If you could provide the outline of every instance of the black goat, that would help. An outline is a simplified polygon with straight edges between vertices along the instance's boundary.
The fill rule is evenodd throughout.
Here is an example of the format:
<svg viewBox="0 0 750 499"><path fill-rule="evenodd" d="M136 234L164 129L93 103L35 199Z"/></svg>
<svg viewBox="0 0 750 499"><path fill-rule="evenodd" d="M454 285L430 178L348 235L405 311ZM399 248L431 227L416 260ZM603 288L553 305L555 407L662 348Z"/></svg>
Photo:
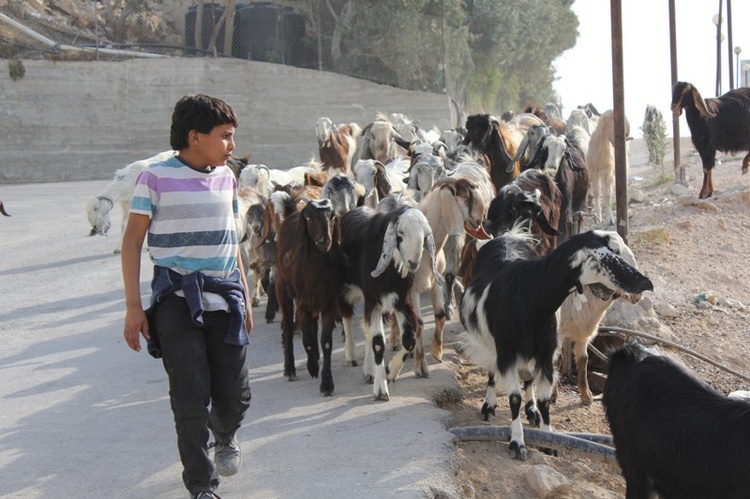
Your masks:
<svg viewBox="0 0 750 499"><path fill-rule="evenodd" d="M692 84L685 82L678 82L674 85L671 108L674 115L679 116L684 108L686 112L686 119L691 132L691 139L701 158L704 176L702 187L698 197L702 199L713 196L712 168L714 169L716 150L729 153L750 151L750 88L742 88L731 90L720 97L704 99ZM750 165L750 152L744 158L742 164L742 173L746 174Z"/></svg>
<svg viewBox="0 0 750 499"><path fill-rule="evenodd" d="M640 346L630 345L613 352L609 358L609 372L603 395L603 400L616 448L616 456L626 482L626 498L631 499L650 498L655 491L662 498L746 498L750 490L750 402L725 397L668 358L649 354Z"/></svg>
<svg viewBox="0 0 750 499"><path fill-rule="evenodd" d="M332 217L331 201L327 200L309 201L303 209L286 217L280 228L277 246L278 255L276 265L276 292L282 315L282 339L284 350L284 374L290 381L296 379L296 372L293 349L293 338L295 327L295 307L297 325L302 333L303 344L307 354L307 368L310 375L316 379L319 373L318 322L319 317L322 323L320 342L323 352L323 367L321 375L320 392L328 397L334 393L334 383L331 370L332 332L339 314L340 291L343 266L343 257L338 241L339 237L337 223Z"/></svg>
<svg viewBox="0 0 750 499"><path fill-rule="evenodd" d="M591 231L574 236L544 257L528 259L535 253L530 235L511 231L485 243L478 251L473 279L468 283L461 305L461 321L467 332L465 350L471 360L491 374L491 381L499 377L508 394L512 418L510 451L516 458L527 459L520 416L522 379L530 389L536 384L538 391L538 408L544 430L551 430L549 404L555 381L554 360L558 342L556 312L573 289L583 293L583 286L598 283L614 291L625 293L637 293L653 289L652 282L616 254L616 244L607 233ZM483 411L493 411L497 404L495 391L490 384Z"/></svg>
<svg viewBox="0 0 750 499"><path fill-rule="evenodd" d="M374 383L373 392L375 399L389 399L387 381L396 379L406 357L414 350L416 343L417 313L411 293L417 270L422 259L423 250L427 250L433 263L433 271L439 279L435 265L435 244L430 226L422 212L415 208L403 206L394 211L381 213L362 207L349 211L341 218L342 240L341 245L346 258L346 263L342 294L349 307L341 307L346 339L346 359L355 362L352 328L353 305L364 297L364 316L363 321L366 338L366 349L364 372L366 379ZM401 332L402 357L396 363L399 367L386 370L384 359L385 343L382 316L394 312Z"/></svg>

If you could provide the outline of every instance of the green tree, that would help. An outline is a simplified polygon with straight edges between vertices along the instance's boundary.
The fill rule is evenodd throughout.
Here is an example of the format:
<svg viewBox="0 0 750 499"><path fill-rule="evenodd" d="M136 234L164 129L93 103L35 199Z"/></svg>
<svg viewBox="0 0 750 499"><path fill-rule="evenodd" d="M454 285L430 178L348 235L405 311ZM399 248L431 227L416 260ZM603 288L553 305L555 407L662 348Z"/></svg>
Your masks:
<svg viewBox="0 0 750 499"><path fill-rule="evenodd" d="M465 3L470 35L470 46L477 67L470 80L466 104L469 109L496 112L507 110L518 110L527 101L538 103L557 100L552 88L555 76L552 64L555 58L574 46L577 37L578 19L572 9L572 0L469 0Z"/></svg>
<svg viewBox="0 0 750 499"><path fill-rule="evenodd" d="M310 44L321 48L319 58L323 69L408 89L447 93L469 111L497 112L509 109L517 110L528 100L539 104L557 100L551 87L555 77L552 61L563 52L574 45L577 35L578 20L571 8L572 0L289 0L282 3L308 13Z"/></svg>

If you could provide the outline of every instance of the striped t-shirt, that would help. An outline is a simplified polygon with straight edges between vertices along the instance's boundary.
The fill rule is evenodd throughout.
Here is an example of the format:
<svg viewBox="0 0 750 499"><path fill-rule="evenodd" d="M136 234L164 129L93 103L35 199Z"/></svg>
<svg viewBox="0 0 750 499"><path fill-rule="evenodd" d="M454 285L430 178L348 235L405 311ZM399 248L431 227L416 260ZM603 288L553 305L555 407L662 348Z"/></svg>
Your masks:
<svg viewBox="0 0 750 499"><path fill-rule="evenodd" d="M238 245L235 219L238 213L236 178L227 166L216 167L209 173L197 171L187 166L177 156L148 166L137 178L130 212L147 215L151 219L147 239L150 256L155 265L171 269L183 275L198 271L209 276L227 278L237 266ZM214 297L204 296L207 310L224 309L226 304L222 298L218 303Z"/></svg>

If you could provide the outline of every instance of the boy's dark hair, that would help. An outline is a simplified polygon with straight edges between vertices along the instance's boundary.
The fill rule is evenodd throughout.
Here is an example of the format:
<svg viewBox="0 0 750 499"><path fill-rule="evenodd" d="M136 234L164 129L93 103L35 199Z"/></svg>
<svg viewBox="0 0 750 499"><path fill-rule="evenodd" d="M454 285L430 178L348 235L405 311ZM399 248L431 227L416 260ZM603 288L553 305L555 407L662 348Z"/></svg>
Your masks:
<svg viewBox="0 0 750 499"><path fill-rule="evenodd" d="M237 127L239 122L234 110L223 100L203 94L195 95L185 95L175 104L170 132L170 145L173 150L181 150L189 147L188 134L190 130L195 130L201 133L208 134L218 125L231 124Z"/></svg>

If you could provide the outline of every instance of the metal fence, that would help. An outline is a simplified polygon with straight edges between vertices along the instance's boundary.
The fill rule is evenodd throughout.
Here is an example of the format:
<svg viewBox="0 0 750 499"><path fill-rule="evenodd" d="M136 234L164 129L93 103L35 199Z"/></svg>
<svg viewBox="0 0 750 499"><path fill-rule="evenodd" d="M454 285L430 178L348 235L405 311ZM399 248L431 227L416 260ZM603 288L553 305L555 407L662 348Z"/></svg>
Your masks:
<svg viewBox="0 0 750 499"><path fill-rule="evenodd" d="M366 0L247 1L225 0L213 2L169 0L97 0L29 2L21 0L0 0L0 57L8 59L119 60L135 57L225 57L267 62L338 73L400 88L448 94L460 108L473 65L464 37L453 31L439 6L423 15L395 24L396 14L391 20L368 21L366 16L378 16L383 7Z"/></svg>

